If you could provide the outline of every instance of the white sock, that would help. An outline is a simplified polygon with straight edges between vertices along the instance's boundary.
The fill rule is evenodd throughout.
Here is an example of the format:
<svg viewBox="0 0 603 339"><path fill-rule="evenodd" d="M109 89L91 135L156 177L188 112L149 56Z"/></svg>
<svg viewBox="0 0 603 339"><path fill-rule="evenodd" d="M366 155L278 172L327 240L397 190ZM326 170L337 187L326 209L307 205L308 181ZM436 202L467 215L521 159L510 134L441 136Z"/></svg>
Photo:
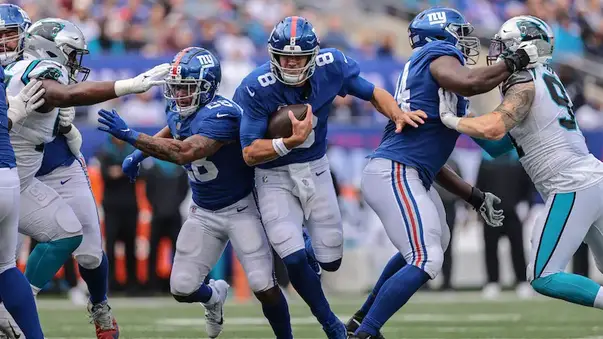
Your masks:
<svg viewBox="0 0 603 339"><path fill-rule="evenodd" d="M41 290L41 288L39 288L33 285L30 285L32 290L33 296L36 297L39 293Z"/></svg>
<svg viewBox="0 0 603 339"><path fill-rule="evenodd" d="M593 307L601 309L603 309L603 287L600 287L596 296Z"/></svg>

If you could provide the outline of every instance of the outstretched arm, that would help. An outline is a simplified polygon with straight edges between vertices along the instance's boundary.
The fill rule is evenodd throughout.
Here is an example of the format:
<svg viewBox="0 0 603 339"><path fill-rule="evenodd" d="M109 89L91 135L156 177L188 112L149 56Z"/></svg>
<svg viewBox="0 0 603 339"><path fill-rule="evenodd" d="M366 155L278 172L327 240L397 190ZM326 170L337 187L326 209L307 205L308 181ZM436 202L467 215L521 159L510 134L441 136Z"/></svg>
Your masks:
<svg viewBox="0 0 603 339"><path fill-rule="evenodd" d="M510 70L504 62L497 63L491 66L483 67L470 68L463 66L457 58L450 56L442 56L434 60L430 65L430 70L432 75L441 87L467 97L488 92L494 88L511 75Z"/></svg>
<svg viewBox="0 0 603 339"><path fill-rule="evenodd" d="M226 143L218 141L199 135L194 135L182 141L174 139L150 136L146 134L140 133L133 144L137 148L148 155L159 159L169 161L181 165L195 161L212 155L219 150L221 146Z"/></svg>

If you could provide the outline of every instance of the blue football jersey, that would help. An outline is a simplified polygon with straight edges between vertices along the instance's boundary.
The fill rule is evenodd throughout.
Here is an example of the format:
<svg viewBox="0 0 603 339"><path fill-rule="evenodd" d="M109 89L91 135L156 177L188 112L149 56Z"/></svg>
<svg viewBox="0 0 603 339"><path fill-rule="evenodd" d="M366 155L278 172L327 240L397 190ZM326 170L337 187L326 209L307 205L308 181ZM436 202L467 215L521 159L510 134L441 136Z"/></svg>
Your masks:
<svg viewBox="0 0 603 339"><path fill-rule="evenodd" d="M16 160L13 148L10 140L8 126L8 115L7 117L8 106L6 96L6 90L4 68L0 67L0 137L0 168L12 168L16 167Z"/></svg>
<svg viewBox="0 0 603 339"><path fill-rule="evenodd" d="M69 166L77 159L70 150L67 144L67 140L65 136L59 133L52 142L45 144L42 164L39 170L36 174L36 176L40 176L48 174L57 168L63 166Z"/></svg>
<svg viewBox="0 0 603 339"><path fill-rule="evenodd" d="M314 73L308 80L309 84L300 87L288 86L280 82L271 71L269 62L258 67L245 78L236 90L233 99L243 110L243 116L241 124L241 143L244 148L257 139L264 139L270 115L283 106L295 104L311 104L313 112L313 131L304 143L285 156L257 166L261 168L270 168L282 166L294 163L303 163L318 159L325 155L327 146L327 122L330 106L337 95L344 96L350 94L364 100L370 100L374 90L374 86L359 76L360 70L357 62L345 56L340 50L329 48L321 50L316 59L316 68Z"/></svg>
<svg viewBox="0 0 603 339"><path fill-rule="evenodd" d="M374 158L383 158L392 160L414 168L418 171L424 186L428 189L431 185L435 176L446 162L453 150L459 135L457 131L448 128L441 122L439 114L439 98L438 91L440 86L432 76L430 70L430 62L442 56L450 56L458 58L460 62L464 65L464 58L460 51L451 43L443 41L434 41L428 43L412 54L398 80L395 98L404 110L423 110L428 116L424 124L417 128L407 127L400 134L395 133L395 124L391 121L386 125L380 145L369 157ZM457 116L465 116L468 104L468 100L464 97L458 96Z"/></svg>
<svg viewBox="0 0 603 339"><path fill-rule="evenodd" d="M193 135L198 134L217 141L231 142L224 145L213 155L182 166L187 170L192 191L192 199L200 207L210 210L217 210L231 205L245 197L252 192L254 185L254 169L247 166L243 159L241 146L239 140L239 129L241 118L241 108L232 101L216 94L214 99L204 107L200 107L198 111L183 119L171 106L166 107L167 121L173 138L183 140Z"/></svg>

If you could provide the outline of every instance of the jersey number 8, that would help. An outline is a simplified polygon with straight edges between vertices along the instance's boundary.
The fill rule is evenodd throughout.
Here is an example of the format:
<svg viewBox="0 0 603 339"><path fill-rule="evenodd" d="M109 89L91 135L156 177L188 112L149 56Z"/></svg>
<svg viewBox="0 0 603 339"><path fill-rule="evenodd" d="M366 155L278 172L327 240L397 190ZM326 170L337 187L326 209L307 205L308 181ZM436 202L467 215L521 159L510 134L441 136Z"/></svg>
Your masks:
<svg viewBox="0 0 603 339"><path fill-rule="evenodd" d="M189 179L199 182L207 182L216 179L218 175L218 170L214 163L213 163L206 158L202 158L191 163L189 168L187 168Z"/></svg>

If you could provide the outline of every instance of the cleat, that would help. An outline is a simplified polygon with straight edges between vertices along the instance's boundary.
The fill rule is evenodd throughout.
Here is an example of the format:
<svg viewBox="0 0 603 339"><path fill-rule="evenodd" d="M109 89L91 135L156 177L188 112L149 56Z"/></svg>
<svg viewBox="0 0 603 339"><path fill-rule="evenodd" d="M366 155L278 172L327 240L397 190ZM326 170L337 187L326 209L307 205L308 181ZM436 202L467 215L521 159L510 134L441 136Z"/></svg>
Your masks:
<svg viewBox="0 0 603 339"><path fill-rule="evenodd" d="M12 318L10 314L6 309L3 304L1 304L0 311L0 339L23 339L26 338L16 323Z"/></svg>
<svg viewBox="0 0 603 339"><path fill-rule="evenodd" d="M363 319L364 318L360 316L356 314L349 319L345 326L350 339L355 338L354 334L356 331L360 326ZM371 336L368 338L375 339L385 339L385 337L380 333L382 332L378 331L376 336Z"/></svg>
<svg viewBox="0 0 603 339"><path fill-rule="evenodd" d="M208 302L201 304L205 307L206 331L209 338L217 338L223 329L223 307L228 293L229 285L225 280L217 280L210 279L209 285L212 289L212 296Z"/></svg>
<svg viewBox="0 0 603 339"><path fill-rule="evenodd" d="M364 332L361 332L356 335L352 334L353 335L349 336L349 339L376 339L379 337L375 337L369 334Z"/></svg>
<svg viewBox="0 0 603 339"><path fill-rule="evenodd" d="M119 328L114 317L111 312L111 309L106 300L98 304L94 305L88 301L88 308L89 316L91 318L90 323L94 323L96 330L96 335L97 339L115 339L119 338Z"/></svg>

